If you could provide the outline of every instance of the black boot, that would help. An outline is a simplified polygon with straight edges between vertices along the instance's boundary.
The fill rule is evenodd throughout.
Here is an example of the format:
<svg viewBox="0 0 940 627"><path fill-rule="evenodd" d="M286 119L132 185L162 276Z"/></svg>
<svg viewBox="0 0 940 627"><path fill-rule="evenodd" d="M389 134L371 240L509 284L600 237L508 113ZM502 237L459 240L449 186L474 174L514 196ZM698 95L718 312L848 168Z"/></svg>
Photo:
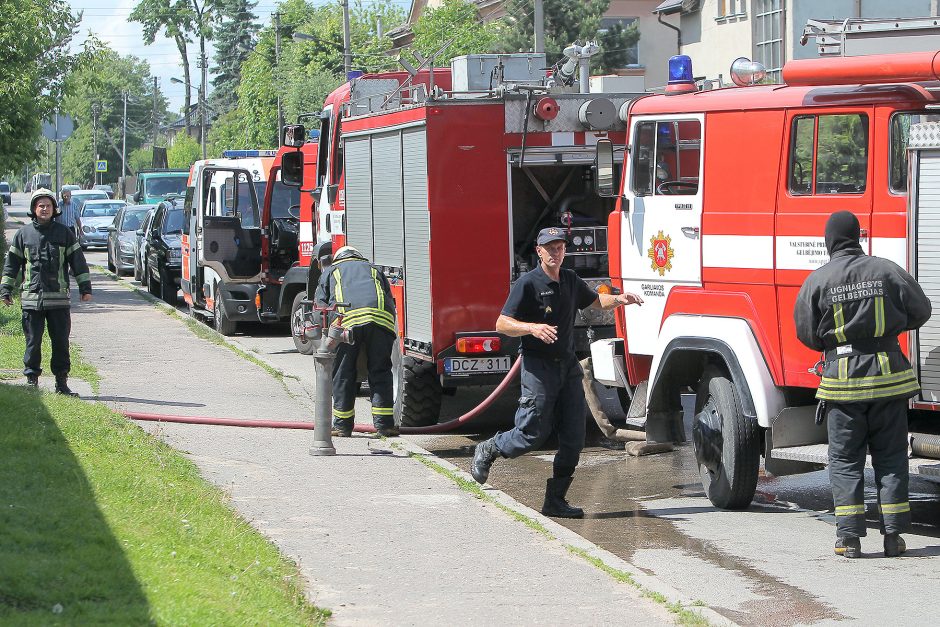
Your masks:
<svg viewBox="0 0 940 627"><path fill-rule="evenodd" d="M27 384L34 387L38 386L39 374L30 374L26 376Z"/></svg>
<svg viewBox="0 0 940 627"><path fill-rule="evenodd" d="M480 443L476 446L474 456L471 465L470 472L473 477L479 484L486 483L492 462L501 454L496 446L494 437Z"/></svg>
<svg viewBox="0 0 940 627"><path fill-rule="evenodd" d="M80 396L79 394L70 390L68 386L68 379L67 375L56 375L55 392L59 394L76 397Z"/></svg>
<svg viewBox="0 0 940 627"><path fill-rule="evenodd" d="M848 558L860 558L862 554L861 552L860 539L857 537L838 537L834 549L836 554Z"/></svg>
<svg viewBox="0 0 940 627"><path fill-rule="evenodd" d="M566 477L562 478L551 478L547 480L545 498L541 512L547 516L563 518L583 518L584 514L583 510L577 507L573 507L566 501L565 496L572 482L572 477Z"/></svg>
<svg viewBox="0 0 940 627"><path fill-rule="evenodd" d="M889 533L884 536L884 553L885 557L898 557L906 551L906 544L903 538L897 533Z"/></svg>

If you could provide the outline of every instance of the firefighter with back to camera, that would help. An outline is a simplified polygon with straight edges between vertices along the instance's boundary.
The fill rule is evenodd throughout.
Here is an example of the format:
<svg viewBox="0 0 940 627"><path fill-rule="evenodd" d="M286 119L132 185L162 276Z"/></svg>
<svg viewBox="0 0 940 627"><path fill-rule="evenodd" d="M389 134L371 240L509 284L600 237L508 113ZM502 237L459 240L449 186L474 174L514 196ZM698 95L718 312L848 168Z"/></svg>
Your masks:
<svg viewBox="0 0 940 627"><path fill-rule="evenodd" d="M36 386L42 370L41 348L44 331L48 327L52 350L50 365L55 378L55 392L77 397L68 387L68 375L70 370L69 337L71 326L68 272L74 273L82 302L88 302L93 298L89 270L74 231L69 227L53 220L59 213L53 192L47 189L39 189L32 193L29 212L32 222L18 230L11 242L0 282L0 299L7 306L12 305L12 291L19 285L21 290L22 322L25 337L24 372L29 385Z"/></svg>
<svg viewBox="0 0 940 627"><path fill-rule="evenodd" d="M799 292L794 313L797 334L802 344L824 353L821 376L817 397L820 402L816 421L828 420L829 470L836 517L835 553L853 559L861 556L860 537L866 536L864 490L866 450L870 452L875 476L885 557L895 557L907 550L900 534L909 530L910 522L907 410L909 401L920 389L910 363L900 349L898 334L922 326L931 316L931 304L914 278L892 261L864 254L860 245L860 223L852 213L843 211L832 214L825 227L825 242L831 260L810 274Z"/></svg>
<svg viewBox="0 0 940 627"><path fill-rule="evenodd" d="M551 226L539 232L536 249L540 262L537 267L523 275L513 286L496 324L496 330L504 335L521 338L521 395L513 429L500 433L476 446L470 473L481 484L487 480L492 463L498 456L514 458L540 447L553 431L558 435L558 449L553 464L553 477L548 479L542 513L554 517L581 518L584 510L570 505L565 498L584 445L586 405L582 381L583 373L574 351L574 323L576 311L591 306L604 309L644 302L638 295L630 293L615 295L597 294L574 271L562 268L566 247L565 231Z"/></svg>
<svg viewBox="0 0 940 627"><path fill-rule="evenodd" d="M365 351L372 405L373 423L379 436L393 437L400 434L393 417L393 386L391 354L395 339L394 303L386 277L350 245L338 249L330 264L329 259L317 258L323 268L315 299L320 306L341 304L334 312L330 312L331 324L339 324L350 331L353 343L339 343L333 370L333 437L348 437L352 435L355 414L354 405L357 386L357 362L360 351Z"/></svg>

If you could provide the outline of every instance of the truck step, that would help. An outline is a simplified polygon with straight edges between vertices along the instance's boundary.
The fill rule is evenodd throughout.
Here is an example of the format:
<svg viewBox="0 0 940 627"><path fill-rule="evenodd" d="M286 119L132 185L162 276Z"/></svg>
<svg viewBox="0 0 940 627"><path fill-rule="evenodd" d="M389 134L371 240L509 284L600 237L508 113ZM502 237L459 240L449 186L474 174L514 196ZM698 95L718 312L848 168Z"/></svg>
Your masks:
<svg viewBox="0 0 940 627"><path fill-rule="evenodd" d="M777 448L771 450L771 457L778 459L823 464L828 464L828 444L815 444L811 445ZM911 474L917 474L933 481L940 481L940 460L917 457L912 457L909 462ZM872 468L871 457L866 455L866 468Z"/></svg>
<svg viewBox="0 0 940 627"><path fill-rule="evenodd" d="M639 384L634 392L633 398L630 406L627 412L627 422L630 424L636 424L641 426L645 424L647 411L647 398L648 380L644 380Z"/></svg>

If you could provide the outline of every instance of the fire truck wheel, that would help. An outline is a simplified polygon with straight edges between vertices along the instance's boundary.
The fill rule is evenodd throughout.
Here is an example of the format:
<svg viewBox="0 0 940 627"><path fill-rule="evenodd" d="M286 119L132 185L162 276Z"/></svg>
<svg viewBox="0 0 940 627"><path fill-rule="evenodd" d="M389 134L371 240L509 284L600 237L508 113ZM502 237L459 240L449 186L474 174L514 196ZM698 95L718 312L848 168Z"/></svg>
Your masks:
<svg viewBox="0 0 940 627"><path fill-rule="evenodd" d="M311 355L315 350L315 346L313 342L302 336L304 325L303 315L309 311L309 306L303 307L300 302L306 298L306 292L301 290L294 298L292 303L290 319L291 333L295 347L300 354L307 355Z"/></svg>
<svg viewBox="0 0 940 627"><path fill-rule="evenodd" d="M224 336L231 336L235 334L237 327L237 323L230 320L227 316L221 298L215 300L213 312L214 316L213 322L215 330L220 334Z"/></svg>
<svg viewBox="0 0 940 627"><path fill-rule="evenodd" d="M409 427L427 426L437 424L440 414L442 390L434 363L416 359L406 355L401 355L398 342L394 343L392 355L395 399L394 410L397 424Z"/></svg>
<svg viewBox="0 0 940 627"><path fill-rule="evenodd" d="M710 365L705 371L698 387L696 403L697 412L693 421L693 444L703 486L710 501L717 507L725 509L742 509L749 506L756 490L760 459L760 440L759 427L755 419L743 415L736 387L724 372Z"/></svg>

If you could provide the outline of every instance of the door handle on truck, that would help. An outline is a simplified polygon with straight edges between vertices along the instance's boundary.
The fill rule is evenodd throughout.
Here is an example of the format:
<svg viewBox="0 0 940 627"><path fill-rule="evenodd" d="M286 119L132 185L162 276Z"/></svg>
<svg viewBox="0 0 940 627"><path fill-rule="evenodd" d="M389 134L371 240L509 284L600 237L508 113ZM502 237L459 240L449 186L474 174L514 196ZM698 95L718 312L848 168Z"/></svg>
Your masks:
<svg viewBox="0 0 940 627"><path fill-rule="evenodd" d="M700 234L700 227L682 227L681 230L683 234L690 238L695 239L699 238Z"/></svg>

